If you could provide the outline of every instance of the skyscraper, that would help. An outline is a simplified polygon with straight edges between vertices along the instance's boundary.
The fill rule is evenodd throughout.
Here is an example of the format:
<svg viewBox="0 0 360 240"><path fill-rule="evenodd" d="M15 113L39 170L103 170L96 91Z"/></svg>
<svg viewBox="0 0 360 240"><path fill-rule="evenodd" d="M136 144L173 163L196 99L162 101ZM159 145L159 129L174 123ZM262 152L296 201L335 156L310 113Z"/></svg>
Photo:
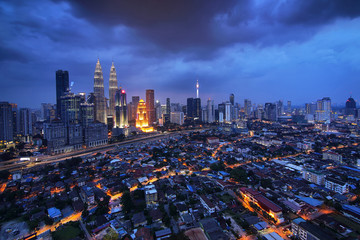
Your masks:
<svg viewBox="0 0 360 240"><path fill-rule="evenodd" d="M56 72L56 105L57 103L56 110L56 115L59 119L61 115L61 96L63 96L69 88L69 76L68 71L65 71L59 70L57 71Z"/></svg>
<svg viewBox="0 0 360 240"><path fill-rule="evenodd" d="M149 122L148 123L149 126L153 125L153 124L155 121L155 105L154 94L154 90L152 89L147 89L146 92L146 103L147 117Z"/></svg>
<svg viewBox="0 0 360 240"><path fill-rule="evenodd" d="M195 98L193 104L194 102L194 108L193 106L194 112L194 119L202 120L201 118L202 114L201 103L201 99L199 98Z"/></svg>
<svg viewBox="0 0 360 240"><path fill-rule="evenodd" d="M277 105L273 103L265 103L265 118L270 121L276 121L278 116L277 113L278 113L277 109Z"/></svg>
<svg viewBox="0 0 360 240"><path fill-rule="evenodd" d="M208 99L207 104L207 108L206 106L207 112L207 120L210 124L211 123L215 121L215 116L214 101L210 99Z"/></svg>
<svg viewBox="0 0 360 240"><path fill-rule="evenodd" d="M345 115L354 115L355 117L356 113L356 104L355 100L351 97L349 98L348 99L345 104Z"/></svg>
<svg viewBox="0 0 360 240"><path fill-rule="evenodd" d="M95 112L96 114L95 119L100 122L103 123L107 124L106 103L104 93L104 82L102 70L99 59L98 58L96 65L94 76L94 86L95 106Z"/></svg>
<svg viewBox="0 0 360 240"><path fill-rule="evenodd" d="M248 117L251 113L251 100L247 99L244 99L244 108L245 116L246 116Z"/></svg>
<svg viewBox="0 0 360 240"><path fill-rule="evenodd" d="M19 115L18 111L17 104L13 103L10 103L12 110L12 115L13 131L13 135L14 137L18 134L19 130Z"/></svg>
<svg viewBox="0 0 360 240"><path fill-rule="evenodd" d="M11 105L7 102L0 102L0 140L3 141L12 141L13 139L13 118L12 109Z"/></svg>
<svg viewBox="0 0 360 240"><path fill-rule="evenodd" d="M231 105L234 105L234 94L230 94L230 97L229 97Z"/></svg>
<svg viewBox="0 0 360 240"><path fill-rule="evenodd" d="M290 113L291 113L292 109L291 108L291 101L287 101L287 112Z"/></svg>
<svg viewBox="0 0 360 240"><path fill-rule="evenodd" d="M187 117L189 118L193 118L194 112L194 98L187 98Z"/></svg>
<svg viewBox="0 0 360 240"><path fill-rule="evenodd" d="M33 133L33 123L31 114L31 110L28 108L21 108L19 113L20 117L20 134L23 136L31 136Z"/></svg>
<svg viewBox="0 0 360 240"><path fill-rule="evenodd" d="M79 124L81 121L81 114L80 105L85 102L85 93L83 93L75 94L69 91L67 94L61 97L61 110L62 108L61 116L62 122L66 124L66 125L73 124Z"/></svg>
<svg viewBox="0 0 360 240"><path fill-rule="evenodd" d="M114 64L113 62L110 70L109 87L109 111L108 115L112 116L113 118L114 119L115 119L114 114L115 116L115 95L118 88L118 83L117 79L116 70Z"/></svg>
<svg viewBox="0 0 360 240"><path fill-rule="evenodd" d="M80 104L80 109L81 123L83 127L87 127L89 125L94 122L94 104L85 102Z"/></svg>
<svg viewBox="0 0 360 240"><path fill-rule="evenodd" d="M146 103L141 99L139 102L137 110L136 126L137 128L148 127L147 109Z"/></svg>
<svg viewBox="0 0 360 240"><path fill-rule="evenodd" d="M166 98L166 114L170 114L171 111L170 98Z"/></svg>
<svg viewBox="0 0 360 240"><path fill-rule="evenodd" d="M225 102L225 112L224 119L226 123L231 123L231 106L232 106L230 102Z"/></svg>
<svg viewBox="0 0 360 240"><path fill-rule="evenodd" d="M125 128L127 125L128 127L128 115L127 106L126 93L124 89L119 88L116 92L115 97L115 127L118 128Z"/></svg>

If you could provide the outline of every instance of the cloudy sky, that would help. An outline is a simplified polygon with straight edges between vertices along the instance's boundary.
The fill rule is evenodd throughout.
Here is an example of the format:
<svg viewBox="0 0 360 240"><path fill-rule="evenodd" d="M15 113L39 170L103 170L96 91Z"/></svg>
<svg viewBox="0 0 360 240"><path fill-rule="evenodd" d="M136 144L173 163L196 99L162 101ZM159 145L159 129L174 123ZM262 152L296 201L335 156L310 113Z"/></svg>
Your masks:
<svg viewBox="0 0 360 240"><path fill-rule="evenodd" d="M167 96L174 102L185 103L187 97L194 97L196 78L200 83L200 95L203 101L211 97L217 103L227 100L230 93L234 93L236 102L243 104L243 99L248 98L257 103L272 102L280 99L298 104L314 101L328 95L334 103L344 104L350 93L356 100L360 100L360 0L354 0L233 0L133 0L129 1L115 0L100 1L96 0L53 0L12 1L0 0L0 69L1 75L0 101L16 102L21 107L38 107L43 102L55 102L55 71L61 69L69 71L70 81L74 81L73 92L91 92L93 88L93 78L96 61L100 58L104 75L106 96L111 62L114 61L120 86L127 90L129 102L132 95L145 96L145 89L155 89L155 97L163 102Z"/></svg>

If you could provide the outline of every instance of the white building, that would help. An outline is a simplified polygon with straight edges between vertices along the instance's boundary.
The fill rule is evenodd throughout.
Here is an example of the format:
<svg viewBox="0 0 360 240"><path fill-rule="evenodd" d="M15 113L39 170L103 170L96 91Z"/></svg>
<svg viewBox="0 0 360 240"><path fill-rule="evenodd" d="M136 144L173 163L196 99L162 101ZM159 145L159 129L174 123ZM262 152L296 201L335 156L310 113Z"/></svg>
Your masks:
<svg viewBox="0 0 360 240"><path fill-rule="evenodd" d="M320 185L324 185L325 181L325 179L326 175L324 173L309 169L305 169L302 176L303 178L304 179L310 182Z"/></svg>
<svg viewBox="0 0 360 240"><path fill-rule="evenodd" d="M344 163L342 161L342 157L341 155L334 152L328 151L329 152L324 152L323 155L323 160L331 160L336 161L340 163Z"/></svg>
<svg viewBox="0 0 360 240"><path fill-rule="evenodd" d="M333 191L341 194L348 193L349 191L349 185L347 183L335 178L330 177L326 177L325 180L325 187Z"/></svg>

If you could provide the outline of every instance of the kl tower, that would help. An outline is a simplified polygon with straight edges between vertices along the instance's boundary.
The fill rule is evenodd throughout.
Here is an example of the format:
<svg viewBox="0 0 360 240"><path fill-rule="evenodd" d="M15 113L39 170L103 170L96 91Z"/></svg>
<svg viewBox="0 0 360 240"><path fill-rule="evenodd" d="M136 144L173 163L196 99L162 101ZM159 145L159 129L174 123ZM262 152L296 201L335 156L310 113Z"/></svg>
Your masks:
<svg viewBox="0 0 360 240"><path fill-rule="evenodd" d="M199 84L197 79L196 88L196 98L199 98Z"/></svg>

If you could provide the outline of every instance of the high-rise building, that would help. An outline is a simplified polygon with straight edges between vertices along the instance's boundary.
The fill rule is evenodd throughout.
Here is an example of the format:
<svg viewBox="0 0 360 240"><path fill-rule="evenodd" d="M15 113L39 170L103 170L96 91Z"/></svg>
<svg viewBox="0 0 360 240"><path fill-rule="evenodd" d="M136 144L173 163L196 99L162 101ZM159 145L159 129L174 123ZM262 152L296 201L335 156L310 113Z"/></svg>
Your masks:
<svg viewBox="0 0 360 240"><path fill-rule="evenodd" d="M61 116L62 122L68 125L69 124L79 124L81 121L81 119L80 104L85 102L85 93L83 93L75 94L69 91L67 94L61 97L61 110L62 108Z"/></svg>
<svg viewBox="0 0 360 240"><path fill-rule="evenodd" d="M20 134L23 136L31 136L33 133L33 122L31 109L27 108L21 108L19 113L20 117Z"/></svg>
<svg viewBox="0 0 360 240"><path fill-rule="evenodd" d="M81 126L86 127L90 124L94 122L94 104L85 102L86 103L81 103L80 106Z"/></svg>
<svg viewBox="0 0 360 240"><path fill-rule="evenodd" d="M114 64L113 62L110 70L109 87L109 111L108 115L112 116L114 120L115 110L115 95L118 88L118 83L117 79L116 70Z"/></svg>
<svg viewBox="0 0 360 240"><path fill-rule="evenodd" d="M187 98L187 117L189 118L193 118L194 116L194 98Z"/></svg>
<svg viewBox="0 0 360 240"><path fill-rule="evenodd" d="M230 94L229 101L230 99L230 104L233 105L235 104L234 99L234 94Z"/></svg>
<svg viewBox="0 0 360 240"><path fill-rule="evenodd" d="M48 121L50 120L51 112L52 108L53 110L53 104L49 103L42 103L41 106L41 120L44 121Z"/></svg>
<svg viewBox="0 0 360 240"><path fill-rule="evenodd" d="M147 107L145 101L141 99L139 102L137 110L136 127L139 128L146 127L150 126L147 124L149 123L147 115Z"/></svg>
<svg viewBox="0 0 360 240"><path fill-rule="evenodd" d="M13 131L13 136L15 137L19 132L19 114L17 106L18 105L14 103L10 103L12 110L12 115Z"/></svg>
<svg viewBox="0 0 360 240"><path fill-rule="evenodd" d="M171 113L171 109L170 98L166 98L166 114L170 114Z"/></svg>
<svg viewBox="0 0 360 240"><path fill-rule="evenodd" d="M12 106L7 102L0 102L0 141L12 141L13 139L13 119Z"/></svg>
<svg viewBox="0 0 360 240"><path fill-rule="evenodd" d="M201 99L199 98L195 98L194 101L194 108L193 106L194 112L194 119L197 120L202 120L201 117L202 113L201 104Z"/></svg>
<svg viewBox="0 0 360 240"><path fill-rule="evenodd" d="M214 101L210 99L208 99L207 104L206 111L207 109L207 122L211 123L215 121L215 114Z"/></svg>
<svg viewBox="0 0 360 240"><path fill-rule="evenodd" d="M225 112L224 119L226 123L230 123L231 121L231 103L229 102L225 102Z"/></svg>
<svg viewBox="0 0 360 240"><path fill-rule="evenodd" d="M171 112L170 115L170 122L173 123L180 125L182 125L184 122L184 113L182 112Z"/></svg>
<svg viewBox="0 0 360 240"><path fill-rule="evenodd" d="M139 96L132 96L132 100L128 105L128 123L130 126L134 126L136 125L137 109L140 98Z"/></svg>
<svg viewBox="0 0 360 240"><path fill-rule="evenodd" d="M329 97L325 97L322 99L317 100L316 109L316 120L322 122L329 122L331 119L331 101Z"/></svg>
<svg viewBox="0 0 360 240"><path fill-rule="evenodd" d="M218 109L219 119L218 119L220 123L224 122L225 112L225 103L220 103L222 104L218 104Z"/></svg>
<svg viewBox="0 0 360 240"><path fill-rule="evenodd" d="M127 125L128 127L128 110L126 97L126 93L124 89L119 88L116 92L115 97L115 127L118 128L125 128Z"/></svg>
<svg viewBox="0 0 360 240"><path fill-rule="evenodd" d="M95 115L96 113L95 119L100 122L103 123L107 124L106 104L106 100L104 94L104 82L102 70L99 59L98 58L96 65L94 76L94 86L95 106Z"/></svg>
<svg viewBox="0 0 360 240"><path fill-rule="evenodd" d="M247 99L244 99L244 112L246 117L250 116L251 112L251 100Z"/></svg>
<svg viewBox="0 0 360 240"><path fill-rule="evenodd" d="M292 112L291 103L291 101L287 101L287 112L290 113Z"/></svg>
<svg viewBox="0 0 360 240"><path fill-rule="evenodd" d="M277 109L276 104L272 103L265 103L265 111L264 109L265 115L265 119L269 120L270 121L277 121L277 116L278 118L277 113L278 113Z"/></svg>
<svg viewBox="0 0 360 240"><path fill-rule="evenodd" d="M161 117L162 119L162 109L161 104L159 100L156 100L155 103L155 110L156 122L158 122Z"/></svg>
<svg viewBox="0 0 360 240"><path fill-rule="evenodd" d="M63 96L69 89L69 76L68 71L65 71L59 70L57 71L56 72L56 105L57 103L56 110L56 115L59 119L61 115L61 96Z"/></svg>
<svg viewBox="0 0 360 240"><path fill-rule="evenodd" d="M351 115L355 116L356 114L356 104L355 100L351 97L349 98L348 99L345 104L345 115Z"/></svg>
<svg viewBox="0 0 360 240"><path fill-rule="evenodd" d="M146 92L146 109L147 113L148 123L149 126L153 125L154 122L156 122L155 115L155 107L154 90L152 89L147 89Z"/></svg>
<svg viewBox="0 0 360 240"><path fill-rule="evenodd" d="M280 99L277 103L277 116L279 116L283 115L284 111L283 101L281 100Z"/></svg>

